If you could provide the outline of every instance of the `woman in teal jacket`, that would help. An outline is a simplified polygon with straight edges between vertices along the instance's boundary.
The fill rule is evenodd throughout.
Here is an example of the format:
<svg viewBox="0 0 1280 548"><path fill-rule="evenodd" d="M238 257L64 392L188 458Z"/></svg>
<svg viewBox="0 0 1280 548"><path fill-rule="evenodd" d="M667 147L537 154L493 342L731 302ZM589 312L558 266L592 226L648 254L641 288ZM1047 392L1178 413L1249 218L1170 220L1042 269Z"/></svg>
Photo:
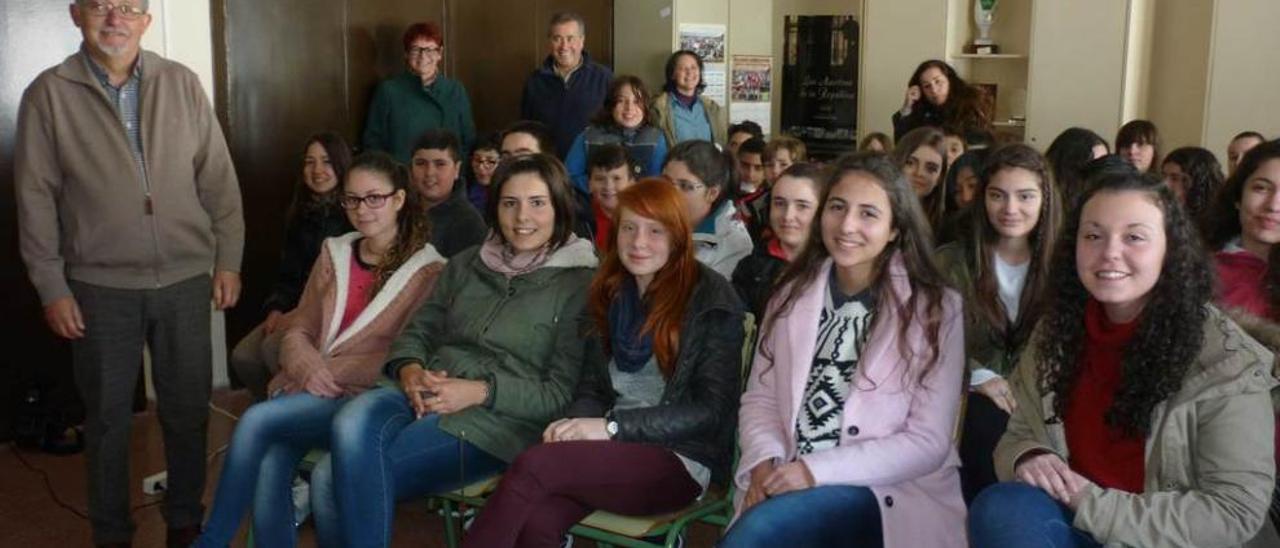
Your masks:
<svg viewBox="0 0 1280 548"><path fill-rule="evenodd" d="M389 546L395 502L449 491L503 470L520 452L537 441L550 421L561 416L583 367L583 330L588 324L585 308L587 292L597 262L591 242L572 235L574 204L563 166L551 156L538 154L505 160L492 178L492 198L486 212L493 230L484 243L453 256L430 297L392 344L384 370L399 386L372 390L349 403L335 419L331 457L316 465L312 483L317 529L322 545Z"/></svg>
<svg viewBox="0 0 1280 548"><path fill-rule="evenodd" d="M439 67L443 54L443 35L436 24L428 22L412 24L405 32L403 41L407 71L384 80L376 89L368 111L362 142L364 149L385 151L404 164L409 166L413 151L412 146L419 136L427 130L441 128L449 130L459 136L463 146L462 155L468 154L475 141L475 128L468 94L462 83L439 74Z"/></svg>

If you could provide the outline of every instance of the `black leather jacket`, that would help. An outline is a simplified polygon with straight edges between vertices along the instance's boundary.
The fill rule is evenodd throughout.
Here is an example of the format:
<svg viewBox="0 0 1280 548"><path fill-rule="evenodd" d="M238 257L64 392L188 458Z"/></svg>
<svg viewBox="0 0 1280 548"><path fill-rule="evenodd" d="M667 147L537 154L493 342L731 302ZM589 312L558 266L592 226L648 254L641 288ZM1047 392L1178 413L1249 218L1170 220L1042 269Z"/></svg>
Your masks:
<svg viewBox="0 0 1280 548"><path fill-rule="evenodd" d="M743 307L730 283L708 267L699 264L700 272L682 323L678 360L674 375L668 380L659 406L614 411L619 428L616 439L620 441L656 444L673 450L710 468L713 482L722 484L727 481L734 441L740 392L740 376L743 341ZM587 360L575 396L566 413L570 417L601 417L613 407L617 394L612 388L607 359ZM603 352L600 337L593 336L588 339L588 352Z"/></svg>

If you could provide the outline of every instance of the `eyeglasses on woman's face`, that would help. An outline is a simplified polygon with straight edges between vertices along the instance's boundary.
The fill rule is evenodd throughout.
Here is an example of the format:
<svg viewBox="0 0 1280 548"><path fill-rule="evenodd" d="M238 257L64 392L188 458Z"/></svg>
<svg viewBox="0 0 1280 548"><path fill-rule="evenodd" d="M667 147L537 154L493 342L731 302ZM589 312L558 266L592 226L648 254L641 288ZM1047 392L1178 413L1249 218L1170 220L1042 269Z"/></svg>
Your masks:
<svg viewBox="0 0 1280 548"><path fill-rule="evenodd" d="M388 199L396 194L396 191L384 194L370 194L363 196L358 196L351 194L344 194L339 199L339 203L344 209L353 210L358 208L361 203L365 204L369 209L380 209L386 204Z"/></svg>

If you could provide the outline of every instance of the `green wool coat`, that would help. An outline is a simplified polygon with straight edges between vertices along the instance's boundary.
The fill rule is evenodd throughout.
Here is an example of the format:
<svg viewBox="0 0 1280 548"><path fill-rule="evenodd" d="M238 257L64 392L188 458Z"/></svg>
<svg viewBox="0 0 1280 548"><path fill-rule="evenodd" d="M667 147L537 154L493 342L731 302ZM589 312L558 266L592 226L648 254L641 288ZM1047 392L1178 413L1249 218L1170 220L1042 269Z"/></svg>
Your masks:
<svg viewBox="0 0 1280 548"><path fill-rule="evenodd" d="M439 75L429 89L423 87L418 76L408 71L385 80L378 85L368 111L362 142L364 150L382 150L407 166L411 160L414 146L421 135L429 129L447 129L457 136L462 147L459 153L464 158L475 141L475 129L470 101L466 90L461 82Z"/></svg>

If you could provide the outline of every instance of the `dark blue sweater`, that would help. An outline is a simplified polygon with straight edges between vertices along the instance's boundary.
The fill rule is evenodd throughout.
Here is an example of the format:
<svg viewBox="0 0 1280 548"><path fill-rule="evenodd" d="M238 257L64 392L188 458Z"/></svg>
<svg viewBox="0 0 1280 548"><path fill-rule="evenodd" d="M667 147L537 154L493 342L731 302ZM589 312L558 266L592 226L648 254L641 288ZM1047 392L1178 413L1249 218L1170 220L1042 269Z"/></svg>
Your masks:
<svg viewBox="0 0 1280 548"><path fill-rule="evenodd" d="M522 96L521 115L523 119L540 121L550 127L555 138L558 157L565 158L574 140L603 105L613 74L609 68L593 62L584 51L581 66L572 73L567 83L555 73L553 57L548 56L541 67L535 70L526 81Z"/></svg>

